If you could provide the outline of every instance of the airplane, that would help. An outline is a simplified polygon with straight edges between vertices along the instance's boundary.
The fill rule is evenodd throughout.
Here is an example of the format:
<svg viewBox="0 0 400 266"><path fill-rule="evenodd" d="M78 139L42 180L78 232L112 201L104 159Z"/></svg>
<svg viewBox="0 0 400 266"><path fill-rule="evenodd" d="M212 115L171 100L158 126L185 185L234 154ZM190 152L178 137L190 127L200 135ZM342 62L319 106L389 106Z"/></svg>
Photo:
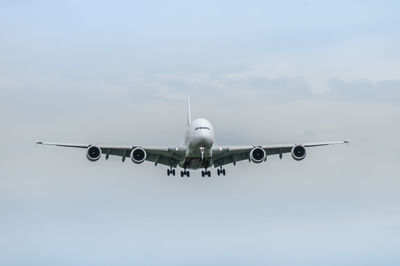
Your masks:
<svg viewBox="0 0 400 266"><path fill-rule="evenodd" d="M181 177L185 176L190 177L190 170L204 169L201 173L202 177L206 176L211 177L210 167L217 168L217 175L226 175L225 165L231 164L236 165L237 162L245 160L258 164L266 161L268 156L278 155L281 160L284 153L290 153L293 159L297 161L303 160L306 156L306 148L339 144L348 144L348 140L315 143L293 144L258 145L238 146L214 146L214 130L212 125L208 120L201 118L191 120L190 100L188 96L187 103L187 129L184 142L184 146L168 147L168 146L157 147L137 145L124 145L120 146L108 145L86 144L71 144L37 141L35 144L86 149L86 156L88 160L94 162L99 160L104 153L106 161L110 155L122 157L122 163L128 156L134 164L140 164L146 161L153 162L156 166L160 164L168 166L167 175L171 175L175 176L176 172L175 170L178 166L184 169L180 173Z"/></svg>

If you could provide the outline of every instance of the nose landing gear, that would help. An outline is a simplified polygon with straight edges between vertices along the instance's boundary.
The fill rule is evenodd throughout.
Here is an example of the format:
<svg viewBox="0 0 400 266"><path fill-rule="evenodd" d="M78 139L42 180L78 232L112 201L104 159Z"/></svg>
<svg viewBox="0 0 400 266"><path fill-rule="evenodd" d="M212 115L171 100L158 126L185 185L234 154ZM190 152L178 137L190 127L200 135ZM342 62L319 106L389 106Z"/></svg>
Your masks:
<svg viewBox="0 0 400 266"><path fill-rule="evenodd" d="M217 175L220 176L222 174L224 177L226 174L225 168L224 170L222 167L219 169L217 169Z"/></svg>
<svg viewBox="0 0 400 266"><path fill-rule="evenodd" d="M204 161L204 157L205 147L201 146L203 147L200 147L201 161Z"/></svg>

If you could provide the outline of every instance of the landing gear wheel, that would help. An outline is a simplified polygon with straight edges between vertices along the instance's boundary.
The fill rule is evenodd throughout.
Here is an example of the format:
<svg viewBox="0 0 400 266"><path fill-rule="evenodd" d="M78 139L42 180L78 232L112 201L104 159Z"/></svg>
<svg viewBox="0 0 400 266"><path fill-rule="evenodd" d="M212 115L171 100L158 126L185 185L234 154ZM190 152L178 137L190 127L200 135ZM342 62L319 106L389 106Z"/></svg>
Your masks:
<svg viewBox="0 0 400 266"><path fill-rule="evenodd" d="M226 173L225 169L221 168L222 169L217 169L217 174L218 176L222 174L223 175L224 175L225 177Z"/></svg>
<svg viewBox="0 0 400 266"><path fill-rule="evenodd" d="M211 172L206 170L201 172L203 178L204 177L206 176L211 177Z"/></svg>
<svg viewBox="0 0 400 266"><path fill-rule="evenodd" d="M167 175L170 176L172 174L174 177L176 173L175 170L175 169L167 169Z"/></svg>
<svg viewBox="0 0 400 266"><path fill-rule="evenodd" d="M190 177L190 172L185 170L186 171L181 171L181 177L184 177L186 175L188 177Z"/></svg>

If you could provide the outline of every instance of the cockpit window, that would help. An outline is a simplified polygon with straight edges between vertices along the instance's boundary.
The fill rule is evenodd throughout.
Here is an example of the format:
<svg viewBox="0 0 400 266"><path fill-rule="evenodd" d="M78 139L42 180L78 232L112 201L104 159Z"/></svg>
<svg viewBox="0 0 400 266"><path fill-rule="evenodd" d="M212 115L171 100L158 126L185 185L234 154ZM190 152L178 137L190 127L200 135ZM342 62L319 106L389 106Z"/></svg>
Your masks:
<svg viewBox="0 0 400 266"><path fill-rule="evenodd" d="M201 129L210 131L212 130L208 127L196 127L195 130L201 130Z"/></svg>

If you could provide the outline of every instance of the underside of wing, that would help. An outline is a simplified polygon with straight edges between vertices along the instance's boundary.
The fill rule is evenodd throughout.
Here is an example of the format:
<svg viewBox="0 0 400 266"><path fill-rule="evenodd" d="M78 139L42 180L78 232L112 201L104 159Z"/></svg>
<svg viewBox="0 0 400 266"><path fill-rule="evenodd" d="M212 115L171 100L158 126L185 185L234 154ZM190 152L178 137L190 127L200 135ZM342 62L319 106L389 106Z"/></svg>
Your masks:
<svg viewBox="0 0 400 266"><path fill-rule="evenodd" d="M333 142L307 143L303 144L286 144L251 146L244 146L222 147L217 148L213 149L213 161L214 167L219 167L224 165L231 164L231 163L235 165L237 161L247 160L251 161L255 163L260 163L266 160L267 156L278 155L281 159L283 154L287 153L291 153L293 158L296 160L301 160L305 158L306 152L306 148L339 144L348 144L348 141L335 141Z"/></svg>
<svg viewBox="0 0 400 266"><path fill-rule="evenodd" d="M110 155L121 157L124 162L126 158L130 158L135 163L139 164L145 161L155 162L155 165L160 164L172 167L177 167L177 164L184 159L186 149L181 147L159 147L131 145L121 145L117 146L113 145L100 145L78 144L55 143L38 141L36 144L43 145L47 145L63 147L78 148L86 149L86 156L91 161L98 161L103 153L106 159L108 159Z"/></svg>

